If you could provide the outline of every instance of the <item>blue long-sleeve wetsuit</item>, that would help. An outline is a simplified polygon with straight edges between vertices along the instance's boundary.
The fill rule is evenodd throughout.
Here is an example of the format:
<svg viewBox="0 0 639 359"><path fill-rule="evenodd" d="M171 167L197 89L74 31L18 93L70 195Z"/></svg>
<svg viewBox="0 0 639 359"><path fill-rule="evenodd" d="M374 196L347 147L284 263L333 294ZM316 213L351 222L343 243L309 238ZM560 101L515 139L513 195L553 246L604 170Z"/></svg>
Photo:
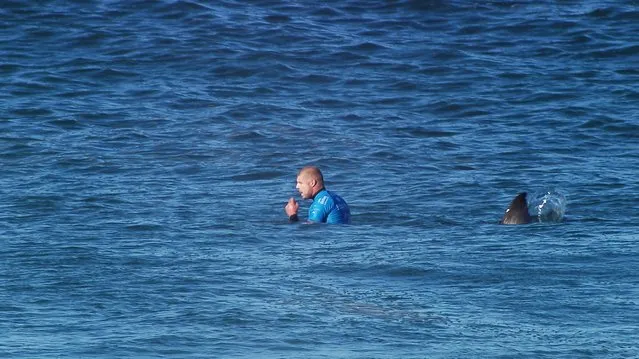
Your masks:
<svg viewBox="0 0 639 359"><path fill-rule="evenodd" d="M350 210L347 204L340 196L325 189L323 189L316 194L309 209L308 221L314 222L336 224L346 224L350 223Z"/></svg>

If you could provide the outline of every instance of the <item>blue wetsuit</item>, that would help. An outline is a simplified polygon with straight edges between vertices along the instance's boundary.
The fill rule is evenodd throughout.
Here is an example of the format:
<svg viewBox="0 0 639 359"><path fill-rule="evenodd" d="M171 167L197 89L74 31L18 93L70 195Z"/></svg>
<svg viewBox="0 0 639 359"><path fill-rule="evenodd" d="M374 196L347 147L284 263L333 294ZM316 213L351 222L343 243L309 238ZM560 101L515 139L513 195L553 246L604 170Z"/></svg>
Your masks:
<svg viewBox="0 0 639 359"><path fill-rule="evenodd" d="M309 209L308 221L314 222L336 224L346 224L350 223L350 210L346 202L338 195L328 191L324 188L316 194Z"/></svg>

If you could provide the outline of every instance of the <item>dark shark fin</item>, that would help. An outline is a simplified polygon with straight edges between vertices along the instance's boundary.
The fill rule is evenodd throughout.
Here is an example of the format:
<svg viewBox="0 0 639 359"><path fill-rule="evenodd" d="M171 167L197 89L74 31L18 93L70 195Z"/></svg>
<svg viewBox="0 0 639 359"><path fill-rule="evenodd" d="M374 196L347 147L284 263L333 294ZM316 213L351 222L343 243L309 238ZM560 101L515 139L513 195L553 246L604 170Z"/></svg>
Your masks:
<svg viewBox="0 0 639 359"><path fill-rule="evenodd" d="M512 201L506 210L504 215L500 223L503 224L526 224L531 222L531 217L528 211L528 206L526 198L527 194L526 192L522 192L517 195Z"/></svg>

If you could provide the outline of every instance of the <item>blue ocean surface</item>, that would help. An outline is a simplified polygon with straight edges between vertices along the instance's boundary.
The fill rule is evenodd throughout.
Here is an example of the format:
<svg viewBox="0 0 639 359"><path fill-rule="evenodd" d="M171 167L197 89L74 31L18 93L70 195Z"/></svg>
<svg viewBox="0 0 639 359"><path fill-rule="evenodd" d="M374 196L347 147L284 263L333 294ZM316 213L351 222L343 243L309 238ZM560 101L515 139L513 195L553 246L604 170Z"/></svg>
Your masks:
<svg viewBox="0 0 639 359"><path fill-rule="evenodd" d="M3 0L0 13L0 358L639 358L639 1L531 1L391 0L387 1L183 0ZM310 203L299 199L295 186L296 171L309 163L321 167L328 187L351 205L352 225L290 224L283 210L289 196L300 200L302 221ZM562 219L509 227L498 223L512 197L525 190L534 199L550 193L565 199Z"/></svg>

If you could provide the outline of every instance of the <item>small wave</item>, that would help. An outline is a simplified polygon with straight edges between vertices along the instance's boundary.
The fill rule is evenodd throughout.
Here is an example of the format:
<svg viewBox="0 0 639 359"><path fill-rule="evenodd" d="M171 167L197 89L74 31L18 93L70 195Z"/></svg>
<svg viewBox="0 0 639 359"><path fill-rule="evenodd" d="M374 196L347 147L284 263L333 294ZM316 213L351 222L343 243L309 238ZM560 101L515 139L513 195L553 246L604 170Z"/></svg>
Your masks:
<svg viewBox="0 0 639 359"><path fill-rule="evenodd" d="M464 108L465 107L460 104L446 101L439 101L431 105L433 109L436 113L444 113L457 112L464 109Z"/></svg>
<svg viewBox="0 0 639 359"><path fill-rule="evenodd" d="M599 128L604 126L608 124L609 122L603 119L592 119L585 122L580 125L579 124L579 128L591 129L595 128Z"/></svg>
<svg viewBox="0 0 639 359"><path fill-rule="evenodd" d="M179 99L170 103L168 107L179 110L184 110L203 109L218 107L218 103L212 101L207 99L191 98L182 98L184 99Z"/></svg>
<svg viewBox="0 0 639 359"><path fill-rule="evenodd" d="M420 87L415 83L410 81L402 80L394 83L389 86L390 89L400 91L414 91L418 89Z"/></svg>
<svg viewBox="0 0 639 359"><path fill-rule="evenodd" d="M445 49L447 50L436 50L432 51L432 56L434 60L438 60L443 62L450 61L463 58L462 52L456 49L449 50Z"/></svg>
<svg viewBox="0 0 639 359"><path fill-rule="evenodd" d="M342 13L331 7L324 6L311 12L311 15L321 17L323 18L328 17L337 17L342 15Z"/></svg>
<svg viewBox="0 0 639 359"><path fill-rule="evenodd" d="M52 30L40 29L33 29L28 32L28 37L32 39L38 40L47 39L53 37L57 35L57 32Z"/></svg>
<svg viewBox="0 0 639 359"><path fill-rule="evenodd" d="M83 35L73 39L71 43L74 47L88 47L99 46L105 42L106 40L110 38L110 35L104 32L95 32L87 35Z"/></svg>
<svg viewBox="0 0 639 359"><path fill-rule="evenodd" d="M592 37L586 34L581 33L573 36L569 41L570 43L575 44L581 45L589 43L591 43L594 41Z"/></svg>
<svg viewBox="0 0 639 359"><path fill-rule="evenodd" d="M331 76L327 75L311 74L303 77L300 79L304 82L312 84L327 84L334 83L340 80L338 77Z"/></svg>
<svg viewBox="0 0 639 359"><path fill-rule="evenodd" d="M466 110L459 113L459 117L462 118L471 118L476 117L487 116L491 114L491 112L485 111L484 110L470 109L471 110Z"/></svg>
<svg viewBox="0 0 639 359"><path fill-rule="evenodd" d="M619 57L630 57L639 54L639 45L631 45L627 46L619 46L605 49L601 50L592 51L586 54L594 58L599 58L603 59Z"/></svg>
<svg viewBox="0 0 639 359"><path fill-rule="evenodd" d="M549 57L555 57L557 56L565 53L561 48L554 46L541 46L537 49L536 49L534 54L535 56L540 58Z"/></svg>
<svg viewBox="0 0 639 359"><path fill-rule="evenodd" d="M585 14L587 16L594 19L610 20L621 21L635 21L639 20L639 11L634 9L629 11L625 11L618 7L607 7L603 8L597 8Z"/></svg>
<svg viewBox="0 0 639 359"><path fill-rule="evenodd" d="M639 125L627 123L623 123L625 124L607 126L604 128L606 131L625 138L639 138Z"/></svg>
<svg viewBox="0 0 639 359"><path fill-rule="evenodd" d="M18 116L47 116L53 114L53 113L54 112L49 109L40 108L34 107L36 108L24 108L14 109L9 112L12 114Z"/></svg>
<svg viewBox="0 0 639 359"><path fill-rule="evenodd" d="M264 20L270 23L286 23L291 21L291 19L289 16L283 15L269 15L264 17Z"/></svg>
<svg viewBox="0 0 639 359"><path fill-rule="evenodd" d="M639 137L639 125L638 125L607 117L601 117L603 118L592 119L583 123L578 127L588 129L601 129L608 133L628 138L635 138Z"/></svg>
<svg viewBox="0 0 639 359"><path fill-rule="evenodd" d="M57 120L52 120L48 122L48 124L64 129L78 129L84 127L84 125L78 121L74 119L55 119Z"/></svg>
<svg viewBox="0 0 639 359"><path fill-rule="evenodd" d="M621 69L615 70L616 73L622 75L634 76L638 76L639 74L639 69L633 68L623 68L625 69Z"/></svg>
<svg viewBox="0 0 639 359"><path fill-rule="evenodd" d="M423 277L431 273L432 270L411 266L396 266L386 269L385 271L389 276L394 277Z"/></svg>
<svg viewBox="0 0 639 359"><path fill-rule="evenodd" d="M51 91L54 87L49 84L38 82L18 82L11 84L10 91L13 94L22 94L26 95L33 94L39 92Z"/></svg>
<svg viewBox="0 0 639 359"><path fill-rule="evenodd" d="M421 138L432 138L451 137L457 135L457 132L448 131L427 129L419 127L411 127L399 129L399 131L408 134L412 137Z"/></svg>
<svg viewBox="0 0 639 359"><path fill-rule="evenodd" d="M267 180L279 178L286 175L285 173L277 171L265 171L261 172L254 172L231 176L231 180L236 181L243 182L254 181Z"/></svg>
<svg viewBox="0 0 639 359"><path fill-rule="evenodd" d="M235 133L230 136L229 137L230 140L235 141L245 141L249 140L252 141L254 140L266 138L267 136L258 131L254 130L250 131L240 132Z"/></svg>
<svg viewBox="0 0 639 359"><path fill-rule="evenodd" d="M335 108L346 108L352 105L352 102L343 101L338 99L326 98L321 98L316 100L310 101L305 101L301 103L302 106L306 107Z"/></svg>
<svg viewBox="0 0 639 359"><path fill-rule="evenodd" d="M395 152L391 151L384 150L380 151L377 151L370 154L371 157L376 158L392 161L400 161L405 159L404 156L400 155Z"/></svg>
<svg viewBox="0 0 639 359"><path fill-rule="evenodd" d="M360 121L364 119L364 117L354 114L346 114L348 115L341 116L341 118L347 121Z"/></svg>
<svg viewBox="0 0 639 359"><path fill-rule="evenodd" d="M555 92L545 91L532 94L513 102L517 104L532 104L552 102L557 102L561 101L572 100L579 97L577 92Z"/></svg>
<svg viewBox="0 0 639 359"><path fill-rule="evenodd" d="M256 70L243 67L224 65L216 67L212 70L213 74L219 77L230 78L247 78L252 76L256 74Z"/></svg>
<svg viewBox="0 0 639 359"><path fill-rule="evenodd" d="M79 98L83 98L88 97L93 95L97 95L102 93L101 91L91 90L77 90L75 91L66 91L55 94L56 97L67 99Z"/></svg>
<svg viewBox="0 0 639 359"><path fill-rule="evenodd" d="M396 105L408 104L413 101L413 97L402 96L398 96L400 97L389 97L376 99L370 102L373 104L378 105L387 105L385 106Z"/></svg>
<svg viewBox="0 0 639 359"><path fill-rule="evenodd" d="M333 60L341 62L345 62L349 61L356 62L364 62L368 60L369 60L369 56L363 54L359 54L351 51L339 51L333 53L329 55L330 59L328 60Z"/></svg>
<svg viewBox="0 0 639 359"><path fill-rule="evenodd" d="M376 43L370 42L365 42L352 46L348 46L347 49L354 51L374 52L375 51L385 50L388 48L384 46Z"/></svg>
<svg viewBox="0 0 639 359"><path fill-rule="evenodd" d="M163 226L158 224L144 223L139 223L141 224L137 224L127 225L125 228L130 231L154 231L159 230L163 228Z"/></svg>
<svg viewBox="0 0 639 359"><path fill-rule="evenodd" d="M135 77L139 76L139 74L134 72L128 71L118 70L109 68L105 68L95 72L90 75L92 78L106 82L116 80L126 80Z"/></svg>
<svg viewBox="0 0 639 359"><path fill-rule="evenodd" d="M477 168L471 166L463 165L455 165L451 168L454 170L461 171L473 171L477 169Z"/></svg>
<svg viewBox="0 0 639 359"><path fill-rule="evenodd" d="M156 7L156 11L163 19L174 20L189 18L198 15L206 14L211 8L196 1L176 1L165 5L161 7Z"/></svg>
<svg viewBox="0 0 639 359"><path fill-rule="evenodd" d="M10 74L17 72L22 68L22 66L17 64L12 64L7 63L3 64L0 64L0 73L7 75Z"/></svg>
<svg viewBox="0 0 639 359"><path fill-rule="evenodd" d="M469 35L480 34L484 32L486 28L485 26L471 25L467 26L463 26L456 32L460 35Z"/></svg>

